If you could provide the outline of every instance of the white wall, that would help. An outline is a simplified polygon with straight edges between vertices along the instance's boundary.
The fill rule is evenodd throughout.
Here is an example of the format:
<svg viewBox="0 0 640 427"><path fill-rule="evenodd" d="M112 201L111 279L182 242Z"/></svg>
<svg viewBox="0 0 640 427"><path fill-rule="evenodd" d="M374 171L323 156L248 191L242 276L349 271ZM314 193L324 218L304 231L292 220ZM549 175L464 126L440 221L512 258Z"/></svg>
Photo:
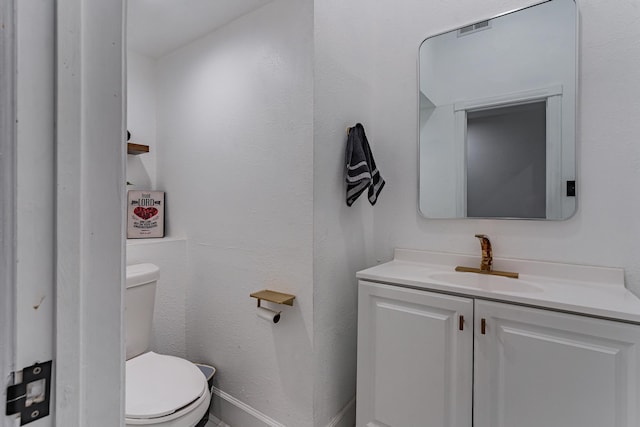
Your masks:
<svg viewBox="0 0 640 427"><path fill-rule="evenodd" d="M190 359L210 363L217 367L216 388L286 426L312 426L312 379L313 311L312 264L313 212L312 51L312 2L296 0L277 0L158 60L158 188L167 192L167 229L170 236L187 236L190 274L187 299L187 352ZM281 323L274 325L256 317L256 301L248 295L265 287L297 295L294 306L283 308ZM216 413L218 417L232 425L251 427L230 413Z"/></svg>
<svg viewBox="0 0 640 427"><path fill-rule="evenodd" d="M433 218L444 218L461 216L459 199L465 195L460 193L462 174L462 162L456 160L461 156L459 144L453 144L456 127L455 112L452 105L435 108L420 108L420 124L419 137L422 142L419 152L420 169L424 172L419 173L420 187L420 209L423 215ZM432 175L438 176L437 180L431 179ZM425 95L421 94L421 99L426 100Z"/></svg>
<svg viewBox="0 0 640 427"><path fill-rule="evenodd" d="M156 63L154 59L129 49L127 53L127 127L132 136L130 142L150 146L150 152L138 155L127 155L127 180L133 184L127 189L155 189L156 183L156 158L157 154L156 135Z"/></svg>
<svg viewBox="0 0 640 427"><path fill-rule="evenodd" d="M314 10L315 62L314 75L314 339L315 360L314 377L314 426L325 426L345 407L343 425L353 425L354 411L353 398L355 394L356 371L357 311L357 284L355 273L371 264L373 207L369 204L365 192L350 208L346 204L344 176L345 161L346 127L361 122L364 126L376 159L381 140L376 132L371 132L373 79L372 58L360 54L360 49L367 49L375 28L368 15L368 5L338 0L315 1ZM387 168L383 164L380 168L383 177L387 177ZM380 197L387 197L385 187Z"/></svg>
<svg viewBox="0 0 640 427"><path fill-rule="evenodd" d="M453 4L433 1L409 0L400 3L368 2L362 0L360 5L371 9L378 30L366 49L353 43L352 54L376 67L376 76L371 82L374 110L371 131L377 134L382 144L373 150L377 161L388 183L376 206L374 230L376 258L384 261L391 258L393 247L401 247L478 254L479 248L473 233L486 233L493 239L495 256L499 256L625 267L628 288L640 294L640 243L639 198L635 196L640 178L640 147L637 143L640 123L632 119L640 114L640 86L636 85L637 70L640 65L640 29L636 24L640 18L640 12L634 0L624 0L613 4L604 0L578 1L581 22L577 154L578 175L577 179L578 211L570 220L555 222L488 220L429 220L421 217L417 209L417 108L416 65L418 45L425 37L501 12L532 3L527 1L488 0L480 3L472 0L462 0Z"/></svg>
<svg viewBox="0 0 640 427"><path fill-rule="evenodd" d="M187 244L185 239L173 238L165 238L161 239L131 239L127 241L126 255L127 265L143 263L152 263L160 267L160 278L157 283L151 342L151 350L164 354L168 354L180 357L186 357L186 300L188 275L187 254Z"/></svg>

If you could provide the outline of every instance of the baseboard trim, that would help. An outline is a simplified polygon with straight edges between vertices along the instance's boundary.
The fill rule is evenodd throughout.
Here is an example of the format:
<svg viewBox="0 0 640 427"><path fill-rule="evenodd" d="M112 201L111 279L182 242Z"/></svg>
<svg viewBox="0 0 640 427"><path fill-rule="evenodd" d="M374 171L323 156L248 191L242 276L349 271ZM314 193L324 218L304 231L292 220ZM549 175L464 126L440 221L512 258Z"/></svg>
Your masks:
<svg viewBox="0 0 640 427"><path fill-rule="evenodd" d="M356 400L355 395L345 406L341 411L332 418L326 427L351 427L355 425L355 404Z"/></svg>
<svg viewBox="0 0 640 427"><path fill-rule="evenodd" d="M214 404L214 410L217 407L221 413L210 413L210 423L217 427L230 427L235 423L244 427L288 427L284 425L231 395L215 387L212 388L213 395L219 399L219 405ZM329 422L325 427L353 427L355 424L355 407L356 399L355 395ZM230 419L222 419L217 417L227 418L224 414L231 415ZM245 418L243 421L235 420L238 418ZM251 417L251 420L247 419L247 415ZM238 416L232 416L233 412ZM226 424L229 422L233 424Z"/></svg>
<svg viewBox="0 0 640 427"><path fill-rule="evenodd" d="M245 413L251 416L263 426L268 427L286 427L286 426L271 418L265 414L252 407L229 394L213 386L213 395L221 399L221 403L225 403L232 406L232 407ZM218 420L222 423L233 420Z"/></svg>

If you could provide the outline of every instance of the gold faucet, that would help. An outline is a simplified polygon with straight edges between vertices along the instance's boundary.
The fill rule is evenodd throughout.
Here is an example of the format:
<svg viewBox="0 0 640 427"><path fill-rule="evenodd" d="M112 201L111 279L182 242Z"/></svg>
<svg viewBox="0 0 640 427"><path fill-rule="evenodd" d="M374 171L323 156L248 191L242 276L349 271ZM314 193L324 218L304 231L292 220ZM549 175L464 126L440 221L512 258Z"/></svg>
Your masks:
<svg viewBox="0 0 640 427"><path fill-rule="evenodd" d="M455 271L462 272L470 272L502 276L512 278L518 278L519 274L518 273L493 270L492 262L493 263L492 247L488 236L481 234L476 234L475 237L480 239L481 249L481 261L480 268L463 267L459 266L455 268Z"/></svg>
<svg viewBox="0 0 640 427"><path fill-rule="evenodd" d="M480 234L476 234L475 237L480 239L482 259L481 260L480 270L484 272L490 273L492 270L492 261L493 263L492 254L492 247L488 236Z"/></svg>

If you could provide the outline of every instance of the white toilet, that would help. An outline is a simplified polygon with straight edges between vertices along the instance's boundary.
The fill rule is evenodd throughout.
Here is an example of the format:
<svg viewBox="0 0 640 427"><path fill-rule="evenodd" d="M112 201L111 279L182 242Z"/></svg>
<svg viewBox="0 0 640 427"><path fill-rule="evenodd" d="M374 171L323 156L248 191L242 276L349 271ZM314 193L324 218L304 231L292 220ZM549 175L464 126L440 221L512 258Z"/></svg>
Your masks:
<svg viewBox="0 0 640 427"><path fill-rule="evenodd" d="M126 348L126 426L194 427L199 424L208 410L211 397L207 384L207 380L198 367L189 361L176 357L158 354L148 351L154 308L156 284L159 277L159 268L152 263L127 266L126 279L125 314Z"/></svg>

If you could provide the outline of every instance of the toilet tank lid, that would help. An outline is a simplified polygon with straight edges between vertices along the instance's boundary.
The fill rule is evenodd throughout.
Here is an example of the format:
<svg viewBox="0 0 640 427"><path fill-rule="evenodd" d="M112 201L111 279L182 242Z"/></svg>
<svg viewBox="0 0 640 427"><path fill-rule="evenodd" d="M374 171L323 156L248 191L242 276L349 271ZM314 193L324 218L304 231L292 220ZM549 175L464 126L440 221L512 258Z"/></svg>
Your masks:
<svg viewBox="0 0 640 427"><path fill-rule="evenodd" d="M126 269L126 287L129 288L138 286L158 280L159 276L159 267L154 264L148 263L129 265Z"/></svg>

